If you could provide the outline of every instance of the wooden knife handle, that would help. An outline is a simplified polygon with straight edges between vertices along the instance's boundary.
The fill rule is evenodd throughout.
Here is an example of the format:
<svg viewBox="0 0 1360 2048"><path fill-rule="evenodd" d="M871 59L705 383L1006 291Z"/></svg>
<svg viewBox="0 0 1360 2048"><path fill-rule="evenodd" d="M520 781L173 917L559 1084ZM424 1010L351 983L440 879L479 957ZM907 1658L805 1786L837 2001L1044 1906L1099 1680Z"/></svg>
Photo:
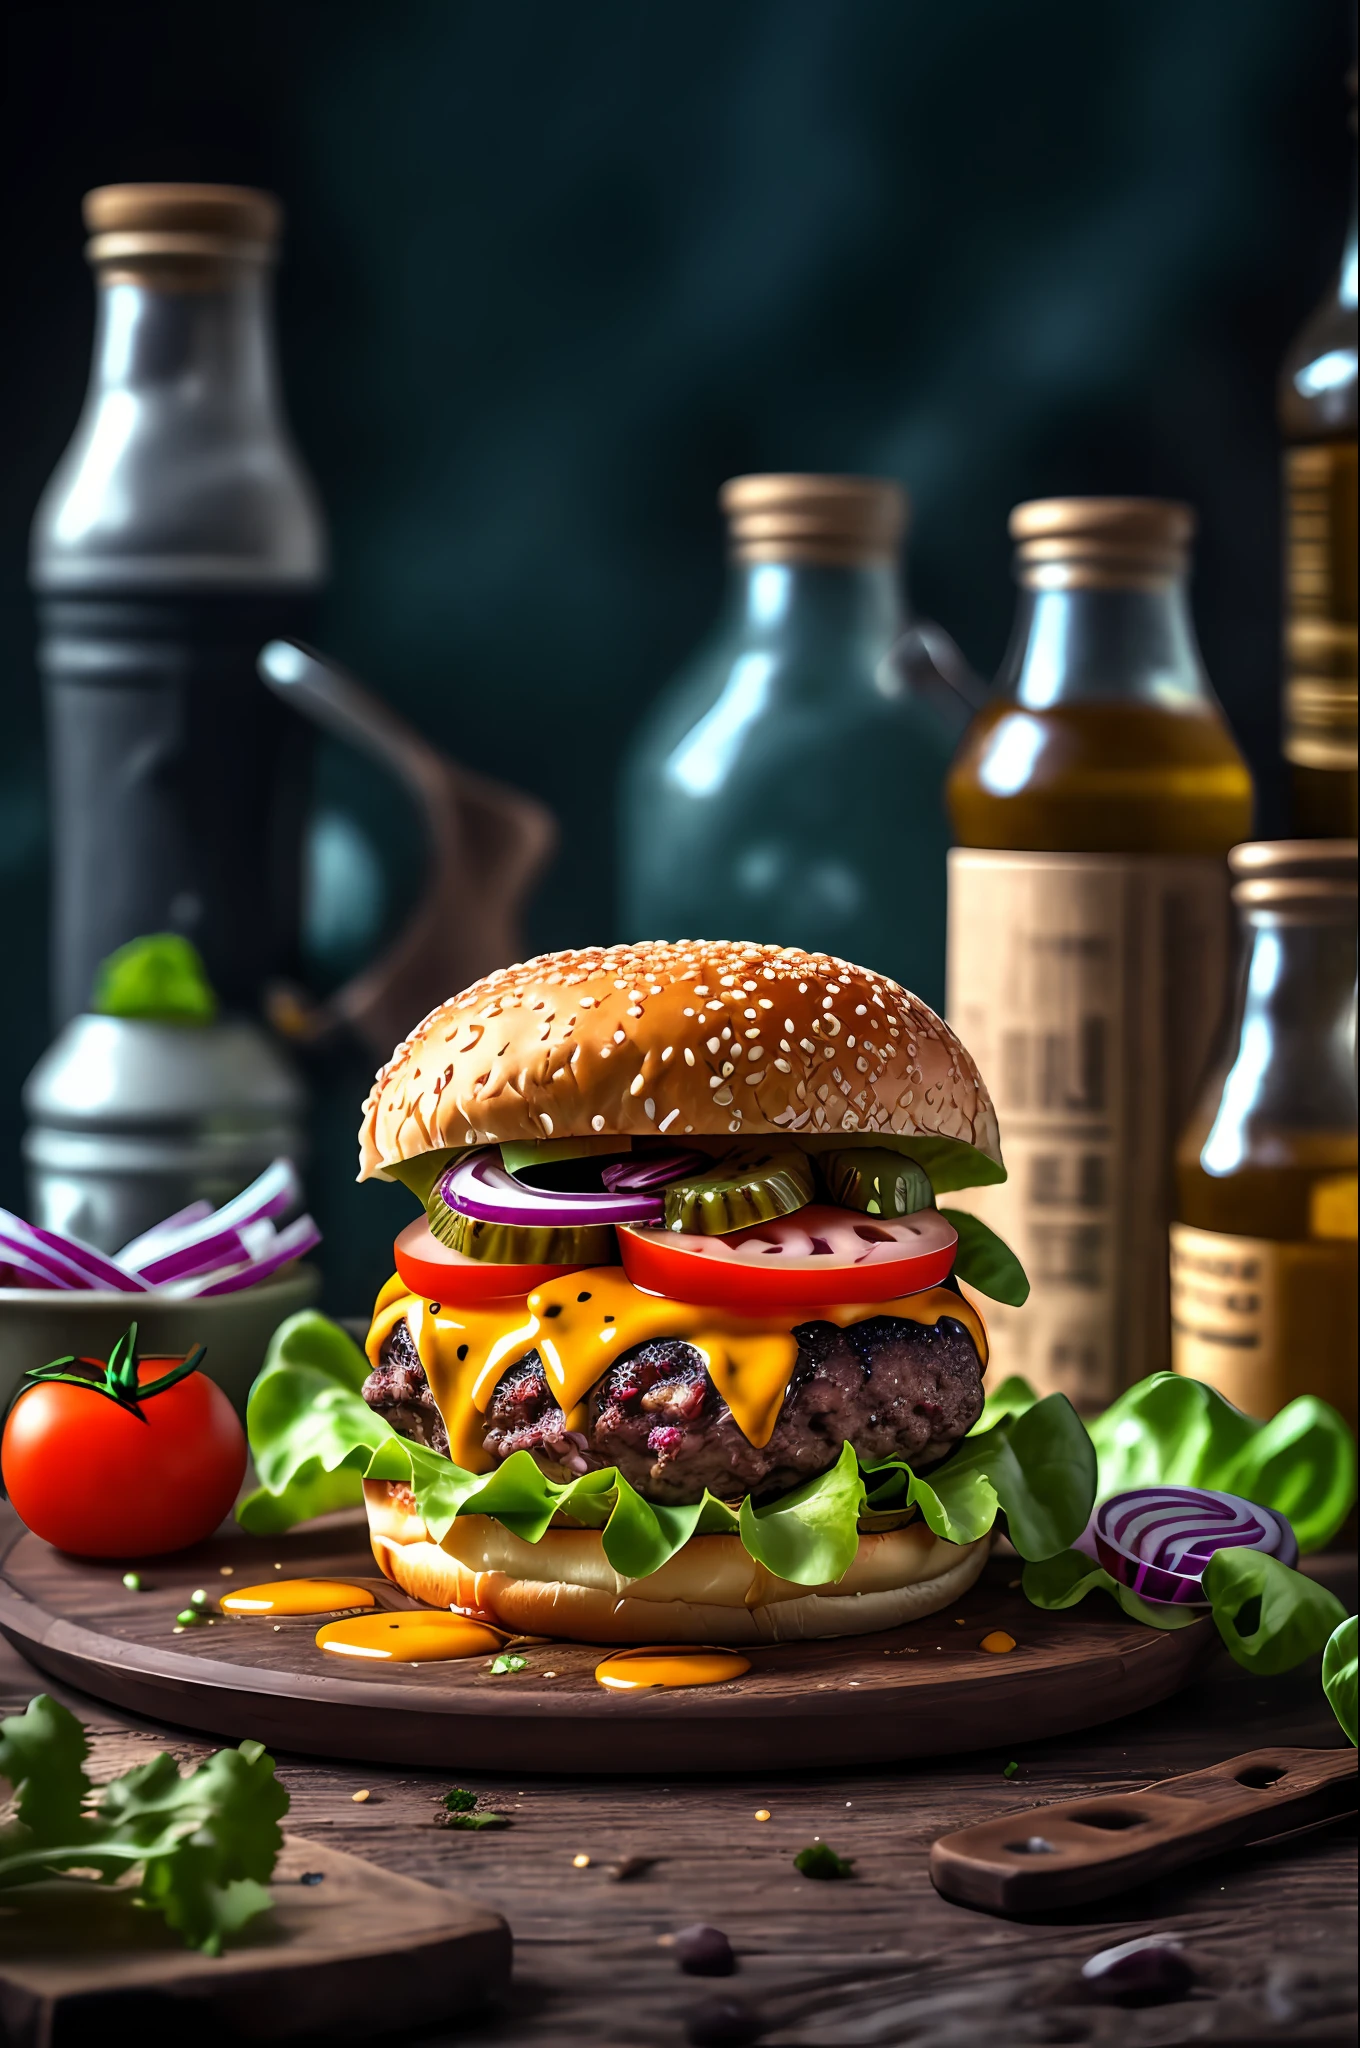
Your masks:
<svg viewBox="0 0 1360 2048"><path fill-rule="evenodd" d="M1163 1781L1138 1792L1084 1798L1025 1809L939 1837L930 1851L930 1876L937 1890L953 1900L1007 1914L1068 1906L1135 1886L1197 1859L1280 1835L1357 1807L1356 1751L1274 1748L1246 1753L1203 1771Z"/></svg>

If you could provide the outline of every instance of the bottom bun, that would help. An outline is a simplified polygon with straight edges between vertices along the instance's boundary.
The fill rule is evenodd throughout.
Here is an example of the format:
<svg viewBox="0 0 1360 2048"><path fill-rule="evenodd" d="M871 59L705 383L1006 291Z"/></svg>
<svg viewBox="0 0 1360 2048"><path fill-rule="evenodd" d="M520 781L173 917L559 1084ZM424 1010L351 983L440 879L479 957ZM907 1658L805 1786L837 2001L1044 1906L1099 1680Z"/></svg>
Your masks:
<svg viewBox="0 0 1360 2048"><path fill-rule="evenodd" d="M695 1536L658 1571L641 1579L623 1578L608 1564L599 1531L557 1526L532 1545L488 1515L458 1517L440 1543L434 1540L405 1485L367 1480L364 1487L373 1553L384 1574L407 1593L433 1606L474 1614L511 1633L606 1644L659 1642L756 1643L851 1635L897 1627L945 1608L976 1581L991 1549L990 1535L963 1547L937 1537L919 1520L889 1531L861 1535L855 1559L839 1582L810 1588L777 1578L750 1556L735 1535Z"/></svg>

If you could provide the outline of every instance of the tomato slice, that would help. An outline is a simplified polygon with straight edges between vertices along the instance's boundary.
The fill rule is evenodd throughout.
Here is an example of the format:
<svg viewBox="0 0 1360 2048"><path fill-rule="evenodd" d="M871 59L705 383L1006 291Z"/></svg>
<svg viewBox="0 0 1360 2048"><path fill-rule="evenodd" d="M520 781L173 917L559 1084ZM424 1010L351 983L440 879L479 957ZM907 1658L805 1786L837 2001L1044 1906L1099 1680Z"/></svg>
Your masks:
<svg viewBox="0 0 1360 2048"><path fill-rule="evenodd" d="M438 1242L425 1218L418 1218L397 1237L393 1246L396 1270L411 1293L442 1302L465 1306L502 1297L523 1295L550 1280L581 1268L568 1264L496 1264L468 1257Z"/></svg>
<svg viewBox="0 0 1360 2048"><path fill-rule="evenodd" d="M624 1269L634 1285L676 1300L758 1314L782 1307L889 1300L939 1285L951 1271L957 1244L957 1232L934 1208L902 1218L882 1219L827 1205L812 1204L784 1217L720 1237L623 1225L618 1231Z"/></svg>

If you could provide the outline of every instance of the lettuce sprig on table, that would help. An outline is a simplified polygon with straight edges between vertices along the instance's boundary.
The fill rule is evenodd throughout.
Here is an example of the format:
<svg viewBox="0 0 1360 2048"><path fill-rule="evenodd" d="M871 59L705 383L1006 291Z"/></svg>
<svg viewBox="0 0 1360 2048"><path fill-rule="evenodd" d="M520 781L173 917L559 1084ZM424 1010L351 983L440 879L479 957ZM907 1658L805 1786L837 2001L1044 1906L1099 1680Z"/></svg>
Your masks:
<svg viewBox="0 0 1360 2048"><path fill-rule="evenodd" d="M962 1546L987 1534L1003 1514L1011 1540L1024 1559L1039 1560L1064 1551L1085 1527L1095 1495L1095 1453L1079 1419L1063 1395L1025 1403L1022 1411L995 1417L928 1474L918 1475L901 1459L863 1468L847 1442L832 1468L761 1509L744 1499L737 1509L707 1493L699 1503L676 1507L648 1503L613 1466L560 1483L547 1477L527 1451L514 1452L491 1474L471 1474L440 1454L398 1435L361 1397L368 1362L342 1329L314 1311L305 1311L280 1325L250 1397L247 1424L260 1487L241 1504L237 1518L254 1533L274 1533L315 1515L358 1504L363 1478L408 1485L433 1538L440 1541L461 1514L489 1514L530 1544L541 1539L556 1515L599 1530L608 1562L625 1579L654 1573L694 1535L736 1534L750 1555L777 1576L804 1586L835 1583L854 1560L861 1530L915 1508L935 1534Z"/></svg>
<svg viewBox="0 0 1360 2048"><path fill-rule="evenodd" d="M1287 1516L1304 1554L1322 1549L1344 1522L1356 1498L1356 1444L1340 1414L1312 1395L1297 1397L1267 1423L1242 1414L1207 1384L1166 1372L1140 1381L1087 1426L1098 1460L1097 1500L1143 1486L1185 1485L1233 1494ZM1342 1604L1315 1581L1256 1551L1226 1548L1213 1556L1203 1578L1205 1596L1220 1635L1237 1663L1263 1676L1286 1671L1321 1650L1345 1620ZM1162 1630L1186 1626L1198 1618L1198 1610L1145 1601L1103 1569L1087 1541L1026 1564L1022 1581L1028 1599L1044 1609L1067 1608L1097 1590L1107 1593L1132 1617ZM1037 1400L1027 1381L1009 1378L989 1397L979 1427L1030 1413Z"/></svg>
<svg viewBox="0 0 1360 2048"><path fill-rule="evenodd" d="M0 1775L12 1792L12 1808L0 1829L0 1892L64 1875L107 1886L141 1873L130 1896L137 1906L160 1914L187 1944L210 1956L272 1902L266 1886L283 1840L279 1825L290 1801L262 1744L251 1741L217 1752L184 1777L172 1756L163 1752L99 1788L84 1772L89 1746L81 1723L48 1695L37 1695L23 1714L0 1720Z"/></svg>

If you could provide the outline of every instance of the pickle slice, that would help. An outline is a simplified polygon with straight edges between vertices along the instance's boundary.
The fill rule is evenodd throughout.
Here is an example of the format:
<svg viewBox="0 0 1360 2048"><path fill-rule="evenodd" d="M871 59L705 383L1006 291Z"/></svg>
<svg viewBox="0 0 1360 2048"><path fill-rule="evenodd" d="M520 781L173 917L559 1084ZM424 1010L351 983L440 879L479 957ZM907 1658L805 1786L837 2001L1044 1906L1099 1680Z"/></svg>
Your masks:
<svg viewBox="0 0 1360 2048"><path fill-rule="evenodd" d="M432 1233L439 1242L466 1256L491 1263L510 1264L610 1265L618 1262L617 1240L612 1226L511 1225L470 1218L447 1207L436 1188L432 1190L425 1209Z"/></svg>
<svg viewBox="0 0 1360 2048"><path fill-rule="evenodd" d="M813 1199L813 1176L809 1160L798 1147L790 1145L768 1149L736 1148L725 1154L711 1172L676 1181L665 1188L665 1227L680 1232L721 1235L792 1213Z"/></svg>
<svg viewBox="0 0 1360 2048"><path fill-rule="evenodd" d="M831 1200L839 1206L887 1218L905 1216L934 1205L934 1196L930 1179L922 1167L904 1154L885 1148L857 1147L822 1154L818 1163Z"/></svg>

